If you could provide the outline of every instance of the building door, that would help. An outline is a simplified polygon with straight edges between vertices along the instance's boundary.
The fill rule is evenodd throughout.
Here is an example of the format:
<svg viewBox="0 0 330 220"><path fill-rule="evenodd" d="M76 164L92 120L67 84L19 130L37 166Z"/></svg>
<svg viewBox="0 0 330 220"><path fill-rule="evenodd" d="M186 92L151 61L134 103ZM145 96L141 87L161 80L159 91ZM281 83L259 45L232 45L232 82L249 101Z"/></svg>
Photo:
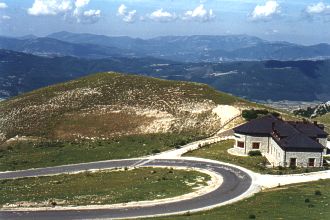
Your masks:
<svg viewBox="0 0 330 220"><path fill-rule="evenodd" d="M297 163L297 158L290 158L290 167L296 167Z"/></svg>

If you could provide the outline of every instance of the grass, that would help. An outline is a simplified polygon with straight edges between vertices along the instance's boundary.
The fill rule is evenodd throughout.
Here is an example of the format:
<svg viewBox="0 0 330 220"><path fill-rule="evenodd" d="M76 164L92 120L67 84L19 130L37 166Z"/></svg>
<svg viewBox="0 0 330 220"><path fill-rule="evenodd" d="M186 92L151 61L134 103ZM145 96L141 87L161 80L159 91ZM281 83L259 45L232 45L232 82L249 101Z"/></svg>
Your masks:
<svg viewBox="0 0 330 220"><path fill-rule="evenodd" d="M16 204L24 201L26 207L28 204L37 203L37 206L49 206L57 204L62 206L77 205L111 204L160 199L168 198L177 196L192 192L195 187L205 186L210 179L210 176L196 171L168 169L162 168L140 168L138 169L119 171L106 171L93 173L89 172L71 175L62 175L46 177L27 178L12 180L0 180L0 207L6 204Z"/></svg>
<svg viewBox="0 0 330 220"><path fill-rule="evenodd" d="M234 146L234 140L228 140L222 142L205 147L199 149L188 153L183 156L198 157L205 158L233 164L244 167L251 170L255 172L266 174L274 174L279 175L286 174L303 173L323 170L327 168L297 168L293 169L289 168L267 168L266 165L268 162L266 158L262 156L252 156L254 157L249 156L245 157L235 156L228 153L227 150Z"/></svg>
<svg viewBox="0 0 330 220"><path fill-rule="evenodd" d="M153 218L159 220L195 220L200 219L213 220L224 219L222 220L241 219L251 219L255 216L256 219L264 220L277 219L293 220L300 219L312 219L325 220L329 219L330 213L329 204L330 206L330 180L316 181L318 182L300 184L286 187L279 187L275 189L269 190L259 193L252 197L227 206L216 208L209 211L196 213L197 214L187 214L184 216L175 216L169 217Z"/></svg>
<svg viewBox="0 0 330 220"><path fill-rule="evenodd" d="M185 144L194 140L199 137L180 134L156 134L152 135L140 135L124 137L106 141L98 141L60 142L19 142L8 147L0 149L0 171L15 170L44 167L78 163L116 159L122 159L145 156L159 152L169 150Z"/></svg>
<svg viewBox="0 0 330 220"><path fill-rule="evenodd" d="M93 136L95 131L102 130L111 125L111 134L106 132L96 133L96 137L103 137L101 135L108 137L114 134L130 132L136 134L136 129L139 124L148 123L153 119L145 116L138 115L125 109L129 108L150 109L157 111L165 111L184 120L189 116L183 114L179 107L188 103L203 103L208 100L212 101L217 104L233 105L239 103L250 103L239 98L223 93L217 91L204 84L164 80L134 75L126 75L115 73L101 73L85 77L75 80L36 90L13 98L0 103L0 136L2 132L7 139L17 135L22 136L34 136L55 139L73 140L60 135L68 132L77 133L69 129L76 124L83 124L86 126L78 128ZM110 113L124 110L120 114ZM19 111L14 111L14 109L19 109ZM106 123L105 127L102 123ZM173 130L178 129L174 127Z"/></svg>
<svg viewBox="0 0 330 220"><path fill-rule="evenodd" d="M319 122L324 124L325 126L325 131L329 133L330 133L330 113L328 113L324 115L316 118L314 119L317 120Z"/></svg>
<svg viewBox="0 0 330 220"><path fill-rule="evenodd" d="M219 143L210 145L191 152L186 153L184 156L195 157L197 157L209 159L235 164L249 169L254 171L259 172L261 171L263 166L258 165L263 164L267 162L267 159L264 157L243 157L233 156L226 151L234 146L234 141L232 140L228 140Z"/></svg>

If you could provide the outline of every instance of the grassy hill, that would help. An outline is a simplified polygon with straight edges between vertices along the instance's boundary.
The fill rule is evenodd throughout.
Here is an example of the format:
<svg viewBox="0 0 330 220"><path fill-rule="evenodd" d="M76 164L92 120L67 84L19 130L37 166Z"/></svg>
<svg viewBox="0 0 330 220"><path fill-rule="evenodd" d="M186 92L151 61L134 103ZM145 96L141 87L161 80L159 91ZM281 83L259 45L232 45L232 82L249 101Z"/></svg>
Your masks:
<svg viewBox="0 0 330 220"><path fill-rule="evenodd" d="M124 75L113 73L101 73L65 83L37 90L0 103L0 131L3 140L19 136L28 136L48 138L58 140L89 139L93 138L101 139L124 135L150 133L183 132L195 132L201 134L211 134L219 128L220 122L212 111L217 105L238 105L246 102L238 98L216 91L205 85L193 83L161 80L132 75Z"/></svg>
<svg viewBox="0 0 330 220"><path fill-rule="evenodd" d="M252 107L256 105L227 94L219 92L203 84L163 80L133 75L126 75L110 72L97 74L30 92L0 103L0 170L12 170L100 160L128 158L143 156L177 147L186 143L212 134L219 130L224 122L222 115L228 114L228 110L219 110L219 106L229 105L231 108Z"/></svg>

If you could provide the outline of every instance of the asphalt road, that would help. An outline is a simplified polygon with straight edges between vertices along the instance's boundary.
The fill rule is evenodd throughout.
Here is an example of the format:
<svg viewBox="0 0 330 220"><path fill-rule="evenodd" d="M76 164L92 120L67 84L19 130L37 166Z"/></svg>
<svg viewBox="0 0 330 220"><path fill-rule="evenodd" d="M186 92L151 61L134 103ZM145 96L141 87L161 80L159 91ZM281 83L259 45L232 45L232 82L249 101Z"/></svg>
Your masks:
<svg viewBox="0 0 330 220"><path fill-rule="evenodd" d="M190 161L186 160L155 160L151 161L145 160L127 160L123 161L118 161L98 162L87 164L73 165L51 168L39 169L26 171L2 173L0 175L0 179L9 178L15 178L46 175L64 173L94 169L131 166L141 162L147 163L142 166L159 166L192 167L210 170L217 173L223 177L223 184L214 191L199 197L182 201L146 207L122 208L99 210L82 210L50 211L24 212L0 211L0 219L7 220L19 219L28 220L36 219L37 220L55 220L59 219L63 220L80 219L99 219L126 218L140 216L153 216L159 214L169 214L179 212L196 210L202 208L216 205L227 201L237 197L247 191L252 183L251 177L247 174L239 169L228 166L215 163Z"/></svg>

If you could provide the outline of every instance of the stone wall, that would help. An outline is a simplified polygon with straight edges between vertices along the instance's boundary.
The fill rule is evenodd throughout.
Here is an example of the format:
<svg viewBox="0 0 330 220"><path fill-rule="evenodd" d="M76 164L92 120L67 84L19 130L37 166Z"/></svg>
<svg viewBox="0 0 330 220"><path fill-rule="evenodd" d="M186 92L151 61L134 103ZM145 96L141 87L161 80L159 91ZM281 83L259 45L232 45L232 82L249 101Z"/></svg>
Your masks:
<svg viewBox="0 0 330 220"><path fill-rule="evenodd" d="M315 165L316 167L320 166L320 162L324 159L321 157L321 153L317 152L316 153L310 152L285 152L276 142L273 138L269 137L263 137L251 136L239 134L235 134L235 145L234 147L236 152L243 155L247 155L250 151L257 150L253 148L253 143L260 143L260 150L263 155L265 155L268 160L272 166L290 166L290 158L297 158L297 166L307 167L309 158L315 158ZM244 148L239 148L237 145L238 140L244 143ZM320 143L326 146L327 140L325 139L320 139Z"/></svg>
<svg viewBox="0 0 330 220"><path fill-rule="evenodd" d="M322 166L321 162L323 162L322 159L323 161L322 153L318 152L287 152L286 155L286 162L288 167L290 164L290 158L297 158L297 166L302 167L307 167L308 165L308 159L311 158L315 158L315 166L318 167L319 167L321 163L321 167Z"/></svg>
<svg viewBox="0 0 330 220"><path fill-rule="evenodd" d="M251 151L255 151L258 150L262 152L263 154L266 153L267 153L270 139L272 138L268 137L263 137L251 136L239 134L235 134L235 148L238 148L239 151L244 151L245 154L247 154ZM244 149L238 147L237 144L238 141L244 142ZM253 143L260 143L260 148L258 149L253 149Z"/></svg>
<svg viewBox="0 0 330 220"><path fill-rule="evenodd" d="M238 134L235 133L234 136L235 141L234 145L235 151L239 153L240 154L247 155L248 152L246 150L246 135ZM237 146L238 141L239 142L243 142L244 144L244 148L241 148Z"/></svg>
<svg viewBox="0 0 330 220"><path fill-rule="evenodd" d="M269 152L266 154L265 155L266 157L273 166L284 166L284 163L285 153L282 149L276 142L273 138L270 138L270 143Z"/></svg>
<svg viewBox="0 0 330 220"><path fill-rule="evenodd" d="M319 138L319 143L325 147L327 147L327 138Z"/></svg>
<svg viewBox="0 0 330 220"><path fill-rule="evenodd" d="M254 151L258 150L262 152L263 153L267 153L270 139L269 137L264 137L250 136L246 136L246 147L247 153L251 151ZM260 144L260 148L258 149L253 149L253 143L258 143Z"/></svg>
<svg viewBox="0 0 330 220"><path fill-rule="evenodd" d="M323 145L325 148L323 154L326 155L327 153L327 138L320 138L319 141L319 143Z"/></svg>

